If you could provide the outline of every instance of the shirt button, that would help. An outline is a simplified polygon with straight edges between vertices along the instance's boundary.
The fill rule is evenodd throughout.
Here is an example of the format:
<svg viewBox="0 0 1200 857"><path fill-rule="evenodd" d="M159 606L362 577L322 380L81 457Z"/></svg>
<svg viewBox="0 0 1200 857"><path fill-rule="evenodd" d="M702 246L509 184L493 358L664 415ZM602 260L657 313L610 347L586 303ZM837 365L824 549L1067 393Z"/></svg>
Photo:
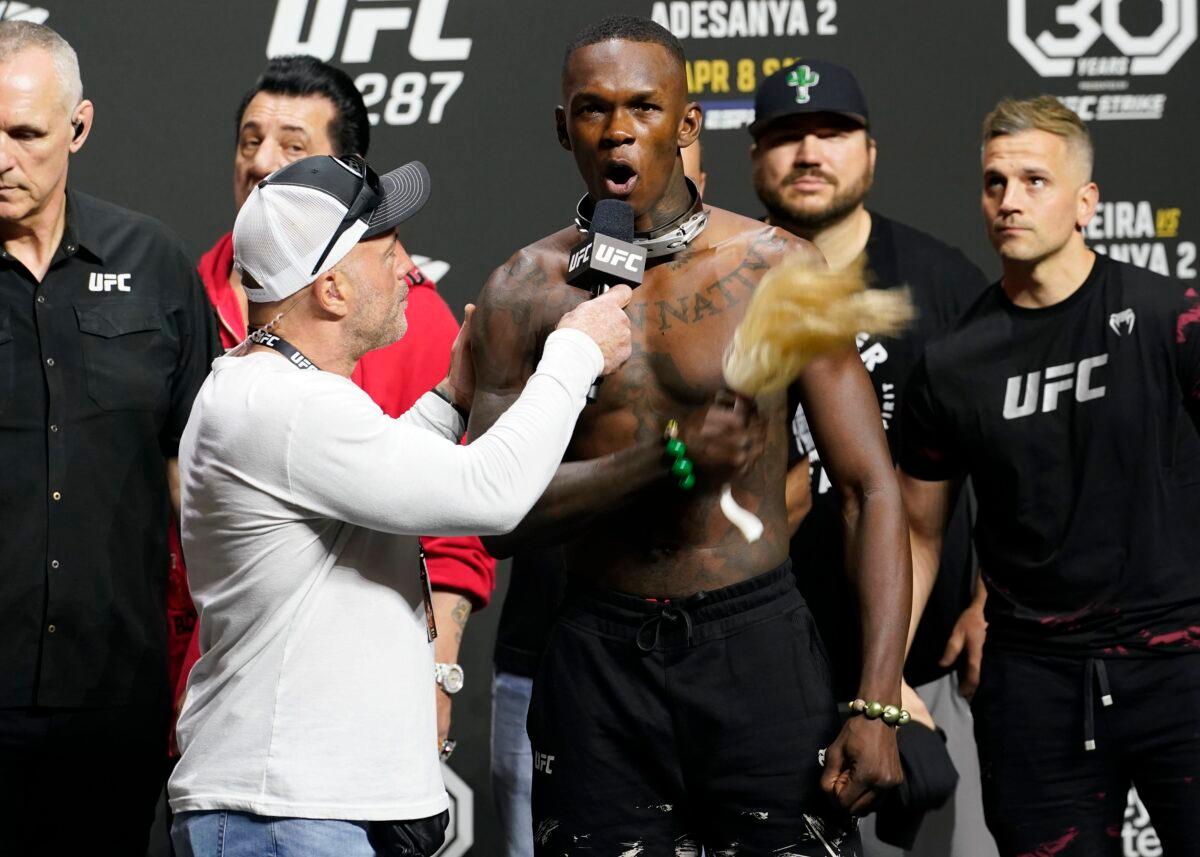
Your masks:
<svg viewBox="0 0 1200 857"><path fill-rule="evenodd" d="M53 634L55 633L57 629L55 624L50 624L47 628L48 633Z"/></svg>
<svg viewBox="0 0 1200 857"><path fill-rule="evenodd" d="M50 564L52 568L56 569L60 567L60 562L57 560L52 560Z"/></svg>
<svg viewBox="0 0 1200 857"><path fill-rule="evenodd" d="M55 364L55 360L51 357L52 358L47 358L46 363L49 366L53 367Z"/></svg>
<svg viewBox="0 0 1200 857"><path fill-rule="evenodd" d="M59 427L55 424L51 424L49 428L52 433L56 433L59 431Z"/></svg>
<svg viewBox="0 0 1200 857"><path fill-rule="evenodd" d="M38 295L36 299L38 303L43 304L45 303L45 297L42 295Z"/></svg>
<svg viewBox="0 0 1200 857"><path fill-rule="evenodd" d="M54 491L51 496L52 496L53 500L57 501L61 501L61 493L57 491Z"/></svg>
<svg viewBox="0 0 1200 857"><path fill-rule="evenodd" d="M72 244L68 244L65 249L67 253L74 253L77 248Z"/></svg>

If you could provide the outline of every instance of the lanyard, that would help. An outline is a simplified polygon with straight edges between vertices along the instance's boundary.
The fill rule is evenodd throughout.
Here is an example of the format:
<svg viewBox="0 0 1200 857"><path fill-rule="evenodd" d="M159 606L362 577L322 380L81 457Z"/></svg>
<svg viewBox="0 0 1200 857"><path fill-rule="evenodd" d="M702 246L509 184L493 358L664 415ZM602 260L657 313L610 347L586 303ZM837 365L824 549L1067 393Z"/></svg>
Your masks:
<svg viewBox="0 0 1200 857"><path fill-rule="evenodd" d="M249 341L275 350L287 358L294 365L301 369L319 370L318 366L306 357L301 351L281 337L267 332L263 328L252 332L248 337Z"/></svg>

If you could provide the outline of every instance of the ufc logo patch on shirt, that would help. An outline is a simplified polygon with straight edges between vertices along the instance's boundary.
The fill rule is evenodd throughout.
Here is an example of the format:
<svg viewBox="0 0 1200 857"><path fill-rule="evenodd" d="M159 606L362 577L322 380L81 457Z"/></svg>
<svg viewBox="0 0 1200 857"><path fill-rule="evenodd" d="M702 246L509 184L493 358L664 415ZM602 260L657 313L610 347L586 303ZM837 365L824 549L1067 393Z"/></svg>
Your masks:
<svg viewBox="0 0 1200 857"><path fill-rule="evenodd" d="M535 772L541 772L548 775L552 774L552 767L556 757L552 754L547 754L539 752L534 752L534 764Z"/></svg>
<svg viewBox="0 0 1200 857"><path fill-rule="evenodd" d="M109 292L113 291L126 292L132 292L129 283L131 277L130 273L113 274L93 272L89 274L88 289L92 292Z"/></svg>
<svg viewBox="0 0 1200 857"><path fill-rule="evenodd" d="M1057 410L1061 396L1074 389L1074 399L1080 403L1102 398L1106 392L1106 387L1099 383L1093 373L1108 362L1108 353L1078 361L1056 365L1021 376L1014 376L1007 379L1003 415L1006 420L1013 420L1028 416L1037 412L1048 413Z"/></svg>

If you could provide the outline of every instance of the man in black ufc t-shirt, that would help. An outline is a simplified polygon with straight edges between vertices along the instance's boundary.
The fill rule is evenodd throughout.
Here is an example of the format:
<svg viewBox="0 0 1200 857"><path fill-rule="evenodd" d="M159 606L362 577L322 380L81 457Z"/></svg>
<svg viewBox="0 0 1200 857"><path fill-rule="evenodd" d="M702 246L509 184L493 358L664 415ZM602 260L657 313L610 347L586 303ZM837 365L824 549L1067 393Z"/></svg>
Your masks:
<svg viewBox="0 0 1200 857"><path fill-rule="evenodd" d="M902 417L900 459L914 555L914 588L927 592L953 480L970 474L978 500L976 543L986 585L988 630L980 683L973 701L988 823L1003 854L1118 855L1126 792L1135 784L1168 855L1193 854L1200 839L1200 505L1200 302L1173 281L1091 253L1081 235L1098 202L1086 126L1052 97L1002 102L985 122L983 209L990 237L1001 257L1005 272L947 335L929 345L909 384Z"/></svg>
<svg viewBox="0 0 1200 857"><path fill-rule="evenodd" d="M897 422L906 382L928 339L945 332L987 286L984 274L959 251L926 234L866 208L865 201L873 181L876 142L871 133L866 100L851 71L829 62L807 59L766 78L758 89L751 155L755 188L771 223L813 242L835 270L848 266L864 255L870 288L909 288L917 319L900 337L859 336L857 346L875 389L893 460L897 449ZM897 735L910 786L921 775L912 769L938 763L946 770L951 758L960 775L957 790L950 771L938 788L934 777L923 778L929 799L890 809L886 806L861 825L865 852L877 857L901 854L900 847L947 857L988 857L993 854L984 826L970 711L954 685L954 666L939 663L957 621L971 602L975 576L966 491L946 528L940 573L904 668L907 682L901 698L919 722L944 729L945 747L931 759L923 752L930 744L910 744L920 730L910 726ZM790 523L797 528L789 546L796 581L811 610L829 656L836 696L845 703L855 698L863 665L858 600L847 573L842 521L843 499L821 461L796 390L789 396L790 432L787 498ZM798 104L793 81L800 66L807 68L808 99ZM919 809L944 803L953 790L942 817L923 824Z"/></svg>

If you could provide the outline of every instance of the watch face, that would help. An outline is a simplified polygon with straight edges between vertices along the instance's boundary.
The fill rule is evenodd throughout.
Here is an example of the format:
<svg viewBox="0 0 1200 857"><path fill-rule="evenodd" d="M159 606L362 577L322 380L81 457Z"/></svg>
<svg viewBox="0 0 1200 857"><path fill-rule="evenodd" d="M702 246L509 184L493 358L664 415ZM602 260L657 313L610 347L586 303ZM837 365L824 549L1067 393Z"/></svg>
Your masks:
<svg viewBox="0 0 1200 857"><path fill-rule="evenodd" d="M442 684L443 688L447 693L452 694L456 693L463 688L464 680L464 674L461 666L454 664L444 668L442 676Z"/></svg>

